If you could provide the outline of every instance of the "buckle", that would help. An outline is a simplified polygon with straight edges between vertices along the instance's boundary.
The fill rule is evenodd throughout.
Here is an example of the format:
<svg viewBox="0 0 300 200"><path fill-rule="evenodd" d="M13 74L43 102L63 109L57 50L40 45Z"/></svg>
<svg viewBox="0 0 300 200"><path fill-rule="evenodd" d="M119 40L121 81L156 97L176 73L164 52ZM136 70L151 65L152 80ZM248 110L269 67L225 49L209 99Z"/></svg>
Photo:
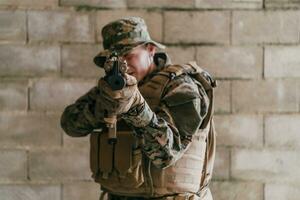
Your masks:
<svg viewBox="0 0 300 200"><path fill-rule="evenodd" d="M176 73L174 72L170 72L169 74L169 78L172 80L176 77Z"/></svg>
<svg viewBox="0 0 300 200"><path fill-rule="evenodd" d="M207 71L203 71L201 72L207 81L210 82L211 85L214 89L217 85L217 81L213 78L212 77Z"/></svg>

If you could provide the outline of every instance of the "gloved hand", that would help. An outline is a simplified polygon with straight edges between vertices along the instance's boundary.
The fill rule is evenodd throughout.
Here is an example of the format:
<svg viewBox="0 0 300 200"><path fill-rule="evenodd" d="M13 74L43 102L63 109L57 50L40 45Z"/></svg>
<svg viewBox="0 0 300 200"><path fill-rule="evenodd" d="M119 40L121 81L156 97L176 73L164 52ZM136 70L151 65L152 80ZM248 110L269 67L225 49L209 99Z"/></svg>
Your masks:
<svg viewBox="0 0 300 200"><path fill-rule="evenodd" d="M125 74L126 83L126 87L121 90L113 91L103 78L99 80L98 85L100 94L96 100L98 102L96 103L101 109L102 113L106 109L108 117L115 115L122 115L121 117L128 123L135 127L142 127L146 126L150 123L152 119L154 114L143 97L140 93L137 87L137 80L132 76Z"/></svg>
<svg viewBox="0 0 300 200"><path fill-rule="evenodd" d="M104 110L108 112L106 113L110 116L114 115L118 115L126 113L132 108L138 105L142 105L143 104L145 100L144 99L140 93L137 87L137 82L136 78L130 75L126 74L125 73L126 85L123 89L119 90L112 90L111 88L106 81L102 78L98 81L98 86L100 93L99 97L97 99L97 104Z"/></svg>

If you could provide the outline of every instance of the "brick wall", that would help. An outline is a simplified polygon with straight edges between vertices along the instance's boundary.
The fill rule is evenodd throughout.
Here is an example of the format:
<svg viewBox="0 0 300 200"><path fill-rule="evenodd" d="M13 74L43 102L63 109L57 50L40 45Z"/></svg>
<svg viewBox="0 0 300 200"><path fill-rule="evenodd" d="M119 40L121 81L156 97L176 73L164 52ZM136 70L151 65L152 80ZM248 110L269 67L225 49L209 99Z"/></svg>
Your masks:
<svg viewBox="0 0 300 200"><path fill-rule="evenodd" d="M168 46L168 51L174 63L181 63L194 59L219 79L219 86L216 92L216 127L218 134L217 156L213 182L211 186L215 200L297 200L300 195L300 134L299 130L300 118L299 110L300 48L300 1L282 0L236 0L118 0L0 0L0 174L0 200L73 200L98 199L99 186L93 183L90 177L88 154L88 138L71 138L64 134L59 125L59 118L63 108L72 102L96 83L97 78L104 73L92 63L92 58L101 48L100 30L105 23L123 16L142 16L146 21L153 39L162 42Z"/></svg>

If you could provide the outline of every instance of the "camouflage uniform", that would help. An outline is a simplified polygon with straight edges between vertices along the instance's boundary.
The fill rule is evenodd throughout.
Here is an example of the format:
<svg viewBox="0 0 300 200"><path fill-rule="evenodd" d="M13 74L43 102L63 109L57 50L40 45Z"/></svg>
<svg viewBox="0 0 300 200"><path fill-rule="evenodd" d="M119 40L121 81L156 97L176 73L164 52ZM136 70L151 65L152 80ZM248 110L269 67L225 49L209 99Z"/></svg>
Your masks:
<svg viewBox="0 0 300 200"><path fill-rule="evenodd" d="M143 139L142 152L151 162L154 166L161 169L173 165L180 159L187 149L188 145L192 142L193 136L199 128L208 111L209 104L209 100L203 87L188 75L183 74L171 80L166 86L158 107L152 107L147 104L147 97L145 97L146 103L141 107L137 109L129 111L121 116L132 129L135 137L139 137ZM97 129L105 128L105 123L103 119L103 113L97 111L102 109L97 107L97 98L100 94L98 86L95 86L89 91L74 103L66 107L61 118L61 126L68 135L75 137L85 136ZM132 33L132 26L144 29L136 25L145 26L143 21L139 18L126 18L110 24L102 29L104 50L94 59L96 64L101 64L101 56L106 55L113 49L118 49L121 54L126 53L137 44L146 43L152 43L160 48L164 48L164 46L150 39L148 32L139 37L133 36L129 34L121 36L114 41L109 35L113 35L117 32ZM143 87L148 81L167 66L172 63L166 53L157 53L154 57L156 68L152 73L147 75L143 80L139 82L139 88ZM142 126L132 126L144 118L151 116L150 122ZM109 195L109 199L144 199L140 197L124 197L113 195ZM187 199L196 199L196 195L192 195ZM170 199L166 197L153 199ZM115 46L110 45L117 43Z"/></svg>

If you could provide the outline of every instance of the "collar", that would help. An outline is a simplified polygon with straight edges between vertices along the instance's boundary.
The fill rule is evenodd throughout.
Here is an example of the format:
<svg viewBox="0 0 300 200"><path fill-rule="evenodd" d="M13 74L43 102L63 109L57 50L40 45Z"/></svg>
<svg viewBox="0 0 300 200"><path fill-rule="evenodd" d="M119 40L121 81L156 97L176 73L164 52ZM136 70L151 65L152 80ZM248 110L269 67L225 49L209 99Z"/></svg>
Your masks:
<svg viewBox="0 0 300 200"><path fill-rule="evenodd" d="M155 63L155 68L151 73L147 75L140 81L138 85L140 86L142 85L149 80L160 71L167 66L171 64L171 60L167 53L163 52L156 52L153 58L154 65Z"/></svg>

